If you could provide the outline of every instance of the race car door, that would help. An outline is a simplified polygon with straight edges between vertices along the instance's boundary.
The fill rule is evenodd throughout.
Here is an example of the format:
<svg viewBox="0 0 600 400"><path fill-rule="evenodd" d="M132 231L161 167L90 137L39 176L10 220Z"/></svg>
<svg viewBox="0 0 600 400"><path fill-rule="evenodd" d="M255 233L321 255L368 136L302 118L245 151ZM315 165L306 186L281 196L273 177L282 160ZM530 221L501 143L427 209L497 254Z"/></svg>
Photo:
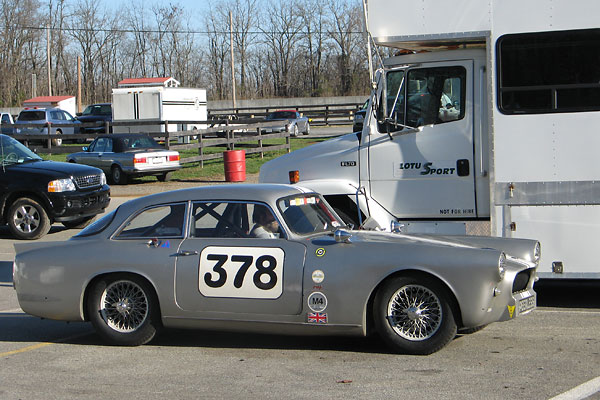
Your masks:
<svg viewBox="0 0 600 400"><path fill-rule="evenodd" d="M306 249L304 245L289 241L283 237L267 238L251 237L252 217L255 207L268 207L265 205L242 202L197 202L193 203L190 219L190 237L183 241L177 254L175 278L175 289L176 303L181 310L203 313L210 313L213 318L215 313L227 313L227 318L233 318L234 313L243 318L249 314L296 315L302 311L302 284L305 253Z"/></svg>
<svg viewBox="0 0 600 400"><path fill-rule="evenodd" d="M473 171L473 89L472 77L473 60L431 63L388 71L385 76L385 89L378 107L378 132L373 132L369 137L369 177L372 196L391 213L401 219L456 218L476 218L475 195L475 181ZM421 127L419 132L411 128Z"/></svg>

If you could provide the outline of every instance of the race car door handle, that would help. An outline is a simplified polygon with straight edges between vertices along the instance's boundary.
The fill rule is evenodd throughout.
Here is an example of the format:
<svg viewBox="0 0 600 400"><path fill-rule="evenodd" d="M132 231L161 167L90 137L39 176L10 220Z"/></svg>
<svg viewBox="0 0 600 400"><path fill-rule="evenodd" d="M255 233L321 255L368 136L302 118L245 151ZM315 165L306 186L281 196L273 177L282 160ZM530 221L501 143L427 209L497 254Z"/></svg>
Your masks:
<svg viewBox="0 0 600 400"><path fill-rule="evenodd" d="M187 251L183 250L175 254L177 256L186 256L197 255L199 254L198 251Z"/></svg>

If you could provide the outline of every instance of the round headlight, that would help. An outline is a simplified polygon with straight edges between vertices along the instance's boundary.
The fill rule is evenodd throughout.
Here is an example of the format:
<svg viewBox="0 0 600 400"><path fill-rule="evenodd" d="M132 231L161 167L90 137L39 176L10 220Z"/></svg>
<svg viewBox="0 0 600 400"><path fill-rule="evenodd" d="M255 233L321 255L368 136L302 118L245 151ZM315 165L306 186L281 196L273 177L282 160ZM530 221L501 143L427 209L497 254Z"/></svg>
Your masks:
<svg viewBox="0 0 600 400"><path fill-rule="evenodd" d="M500 279L500 280L504 279L504 278L506 271L506 257L505 253L501 253L499 258L498 265L498 271Z"/></svg>

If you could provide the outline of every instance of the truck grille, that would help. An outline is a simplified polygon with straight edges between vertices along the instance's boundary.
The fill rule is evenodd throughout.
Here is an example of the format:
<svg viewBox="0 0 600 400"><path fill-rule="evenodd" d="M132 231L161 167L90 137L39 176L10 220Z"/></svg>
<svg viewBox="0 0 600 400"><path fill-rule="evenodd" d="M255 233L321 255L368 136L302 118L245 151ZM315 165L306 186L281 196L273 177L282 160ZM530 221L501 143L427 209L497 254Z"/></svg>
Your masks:
<svg viewBox="0 0 600 400"><path fill-rule="evenodd" d="M83 189L98 186L100 186L101 179L101 175L85 175L87 176L82 176L74 177L77 187Z"/></svg>

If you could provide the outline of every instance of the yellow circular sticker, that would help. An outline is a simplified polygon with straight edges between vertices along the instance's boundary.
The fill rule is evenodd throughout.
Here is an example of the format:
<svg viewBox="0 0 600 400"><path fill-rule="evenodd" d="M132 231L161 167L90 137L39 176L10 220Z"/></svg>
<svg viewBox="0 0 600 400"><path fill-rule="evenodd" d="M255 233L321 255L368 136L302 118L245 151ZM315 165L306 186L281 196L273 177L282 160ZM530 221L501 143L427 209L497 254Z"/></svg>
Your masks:
<svg viewBox="0 0 600 400"><path fill-rule="evenodd" d="M326 252L324 248L320 248L316 249L316 255L317 257L321 257L325 255Z"/></svg>

